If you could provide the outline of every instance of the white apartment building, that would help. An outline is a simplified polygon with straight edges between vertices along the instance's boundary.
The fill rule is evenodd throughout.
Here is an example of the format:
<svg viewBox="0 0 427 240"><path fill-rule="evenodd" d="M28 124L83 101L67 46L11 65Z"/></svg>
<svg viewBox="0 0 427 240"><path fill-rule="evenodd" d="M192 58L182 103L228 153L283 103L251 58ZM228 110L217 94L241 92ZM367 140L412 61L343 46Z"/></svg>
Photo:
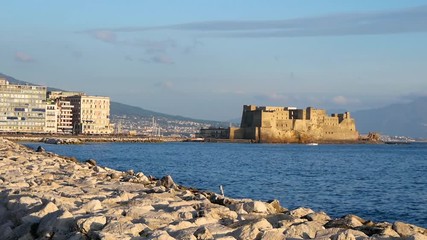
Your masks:
<svg viewBox="0 0 427 240"><path fill-rule="evenodd" d="M48 102L46 106L46 115L45 128L45 132L50 133L57 133L58 110L55 102Z"/></svg>
<svg viewBox="0 0 427 240"><path fill-rule="evenodd" d="M46 123L45 124L46 116L46 87L42 86L22 85L16 85L10 84L5 78L0 78L0 132L15 132L38 133L44 132Z"/></svg>

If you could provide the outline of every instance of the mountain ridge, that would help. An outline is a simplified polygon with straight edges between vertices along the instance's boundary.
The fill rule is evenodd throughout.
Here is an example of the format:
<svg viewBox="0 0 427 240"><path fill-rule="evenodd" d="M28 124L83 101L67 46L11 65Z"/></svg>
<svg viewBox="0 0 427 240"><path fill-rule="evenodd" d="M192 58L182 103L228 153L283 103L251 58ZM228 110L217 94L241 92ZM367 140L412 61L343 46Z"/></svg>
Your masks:
<svg viewBox="0 0 427 240"><path fill-rule="evenodd" d="M380 108L355 111L352 115L355 119L358 130L362 133L366 133L372 131L378 132L382 134L400 136L406 136L420 138L427 138L427 116L426 112L427 100L427 96L420 96L407 103L396 103Z"/></svg>

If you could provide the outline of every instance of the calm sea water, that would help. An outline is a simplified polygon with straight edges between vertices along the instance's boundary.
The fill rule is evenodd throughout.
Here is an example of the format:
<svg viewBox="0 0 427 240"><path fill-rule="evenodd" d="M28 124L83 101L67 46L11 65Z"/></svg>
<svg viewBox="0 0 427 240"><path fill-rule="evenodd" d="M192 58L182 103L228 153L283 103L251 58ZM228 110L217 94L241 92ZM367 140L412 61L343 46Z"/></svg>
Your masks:
<svg viewBox="0 0 427 240"><path fill-rule="evenodd" d="M25 145L35 148L40 145L49 151L68 156L75 156L78 160L95 159L101 165L120 170L134 169L157 177L171 175L176 182L183 185L219 192L219 185L223 185L226 196L237 198L250 198L262 200L279 199L283 206L291 209L301 206L309 207L317 211L323 210L335 218L351 213L370 220L392 222L399 220L427 227L427 144L418 143L406 145L323 145L315 146L299 145L203 143L160 143L154 144L142 143L111 143L76 145L50 145L38 143L25 143Z"/></svg>

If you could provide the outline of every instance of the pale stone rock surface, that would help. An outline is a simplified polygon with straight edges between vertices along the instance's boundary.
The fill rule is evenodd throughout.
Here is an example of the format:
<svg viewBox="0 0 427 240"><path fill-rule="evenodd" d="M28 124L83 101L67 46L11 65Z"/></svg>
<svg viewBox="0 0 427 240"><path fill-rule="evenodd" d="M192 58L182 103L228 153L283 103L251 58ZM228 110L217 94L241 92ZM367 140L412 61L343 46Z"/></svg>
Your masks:
<svg viewBox="0 0 427 240"><path fill-rule="evenodd" d="M311 209L303 207L301 207L290 211L289 214L292 216L299 218L303 217L309 214L313 213L315 212Z"/></svg>
<svg viewBox="0 0 427 240"><path fill-rule="evenodd" d="M259 229L252 225L246 225L237 229L230 234L230 236L232 236L239 240L252 239L256 239L257 237L260 233Z"/></svg>
<svg viewBox="0 0 427 240"><path fill-rule="evenodd" d="M107 220L105 216L96 216L92 217L79 219L77 222L77 226L82 230L82 233L86 233L86 234L90 232L97 231L102 229L106 223Z"/></svg>
<svg viewBox="0 0 427 240"><path fill-rule="evenodd" d="M317 212L313 213L310 213L304 217L310 221L314 221L319 222L324 224L331 220L331 218L324 212Z"/></svg>
<svg viewBox="0 0 427 240"><path fill-rule="evenodd" d="M401 222L398 221L394 223L393 224L392 228L402 237L408 237L417 233L427 235L427 230L416 226L414 225L408 224Z"/></svg>
<svg viewBox="0 0 427 240"><path fill-rule="evenodd" d="M250 201L252 202L244 203L243 207L246 212L250 213L254 212L255 213L267 213L267 208L266 204L260 201Z"/></svg>
<svg viewBox="0 0 427 240"><path fill-rule="evenodd" d="M92 212L102 209L103 209L101 202L99 200L95 199L88 202L81 206L81 209L84 211L89 213Z"/></svg>
<svg viewBox="0 0 427 240"><path fill-rule="evenodd" d="M347 231L348 232L342 232L338 234L339 235L333 237L332 240L356 240L355 236L351 233Z"/></svg>
<svg viewBox="0 0 427 240"><path fill-rule="evenodd" d="M283 229L270 229L272 230L268 230L263 233L260 239L263 240L282 240L286 239L285 235L282 233L284 232Z"/></svg>
<svg viewBox="0 0 427 240"><path fill-rule="evenodd" d="M116 236L114 237L119 238L122 236L135 237L139 237L141 232L145 229L147 228L147 226L143 224L137 223L139 224L134 224L130 222L111 221L111 222L106 225L102 230L101 233L105 235Z"/></svg>
<svg viewBox="0 0 427 240"><path fill-rule="evenodd" d="M324 229L323 225L319 224L321 223L314 222L310 221L312 222L305 222L303 223L290 226L284 233L284 235L288 238L313 238L316 236L316 232Z"/></svg>
<svg viewBox="0 0 427 240"><path fill-rule="evenodd" d="M59 210L49 214L42 218L39 225L37 229L37 235L43 237L47 239L51 238L55 235L55 239L67 239L67 235L72 231L74 227L75 221L72 214L67 211Z"/></svg>
<svg viewBox="0 0 427 240"><path fill-rule="evenodd" d="M325 224L325 227L330 228L330 227L349 228L354 228L362 226L365 221L359 217L354 215L347 215L343 218L337 219L332 220Z"/></svg>

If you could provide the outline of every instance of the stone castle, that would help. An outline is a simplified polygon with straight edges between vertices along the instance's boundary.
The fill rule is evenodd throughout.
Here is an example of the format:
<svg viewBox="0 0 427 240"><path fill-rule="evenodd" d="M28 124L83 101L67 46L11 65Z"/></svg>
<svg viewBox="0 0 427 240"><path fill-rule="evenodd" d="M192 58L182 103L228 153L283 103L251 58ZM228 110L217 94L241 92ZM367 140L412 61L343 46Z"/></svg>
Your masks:
<svg viewBox="0 0 427 240"><path fill-rule="evenodd" d="M249 139L256 142L269 143L295 143L293 142L305 143L321 141L355 141L359 139L359 134L356 128L354 119L350 118L350 113L346 112L342 114L333 114L328 116L325 110L309 107L305 109L299 109L292 107L280 107L244 105L240 128L216 129L202 129L199 136L204 137L227 138L232 140L237 139Z"/></svg>

